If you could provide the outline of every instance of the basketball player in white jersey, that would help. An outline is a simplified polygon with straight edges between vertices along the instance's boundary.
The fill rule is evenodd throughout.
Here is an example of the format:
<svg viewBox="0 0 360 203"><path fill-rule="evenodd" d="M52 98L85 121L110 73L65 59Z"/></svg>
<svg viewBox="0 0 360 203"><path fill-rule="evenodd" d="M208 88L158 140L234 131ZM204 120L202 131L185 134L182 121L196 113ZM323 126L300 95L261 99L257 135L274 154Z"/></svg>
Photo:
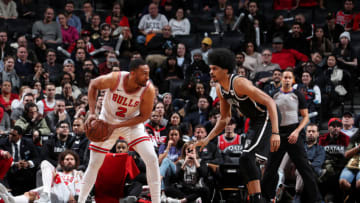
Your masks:
<svg viewBox="0 0 360 203"><path fill-rule="evenodd" d="M149 74L150 70L148 65L141 59L136 59L130 62L129 68L130 72L113 72L99 77L91 81L88 94L89 108L89 116L86 122L88 124L96 118L95 112L96 98L98 90L106 89L101 112L99 118L116 128L108 139L103 142L91 142L89 146L90 151L90 159L89 164L84 176L78 202L84 203L96 180L97 174L104 160L106 154L114 145L120 136L126 140L129 146L137 151L144 161L146 165L146 169L147 181L150 188L151 201L155 203L160 203L160 174L157 155L156 154L149 136L145 133L144 123L151 115L155 93L154 87L149 80Z"/></svg>

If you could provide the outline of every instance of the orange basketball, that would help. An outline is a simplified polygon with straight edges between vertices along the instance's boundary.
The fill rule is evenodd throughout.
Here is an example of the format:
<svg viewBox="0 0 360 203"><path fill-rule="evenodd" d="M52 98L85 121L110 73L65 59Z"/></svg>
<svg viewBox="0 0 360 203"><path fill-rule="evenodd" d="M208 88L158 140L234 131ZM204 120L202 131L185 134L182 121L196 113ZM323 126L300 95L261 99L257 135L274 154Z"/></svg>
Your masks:
<svg viewBox="0 0 360 203"><path fill-rule="evenodd" d="M85 129L86 135L90 141L95 142L100 142L104 141L109 138L112 132L109 127L110 127L109 124L108 124L102 120L98 119L97 119L90 121L90 124L86 125L85 124Z"/></svg>

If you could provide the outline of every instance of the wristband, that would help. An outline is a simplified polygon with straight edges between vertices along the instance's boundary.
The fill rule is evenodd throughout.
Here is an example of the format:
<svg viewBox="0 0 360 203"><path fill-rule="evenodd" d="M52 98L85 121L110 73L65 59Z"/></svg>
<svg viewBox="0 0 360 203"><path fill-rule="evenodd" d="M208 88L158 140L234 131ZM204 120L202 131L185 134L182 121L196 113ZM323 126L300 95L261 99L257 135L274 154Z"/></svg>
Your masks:
<svg viewBox="0 0 360 203"><path fill-rule="evenodd" d="M272 134L279 135L279 133L272 132Z"/></svg>

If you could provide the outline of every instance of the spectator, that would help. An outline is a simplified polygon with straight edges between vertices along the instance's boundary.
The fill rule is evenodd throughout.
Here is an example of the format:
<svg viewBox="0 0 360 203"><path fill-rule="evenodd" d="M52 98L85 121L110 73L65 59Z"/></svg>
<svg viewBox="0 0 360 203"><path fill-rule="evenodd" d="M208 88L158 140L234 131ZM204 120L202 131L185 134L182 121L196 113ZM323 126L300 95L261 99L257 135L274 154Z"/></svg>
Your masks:
<svg viewBox="0 0 360 203"><path fill-rule="evenodd" d="M276 69L272 71L272 81L270 81L270 83L265 85L264 88L264 92L265 92L269 95L273 95L274 93L275 92L279 90L281 86L281 81L282 73L280 69Z"/></svg>
<svg viewBox="0 0 360 203"><path fill-rule="evenodd" d="M330 40L331 42L337 46L339 43L339 37L344 31L344 27L336 23L336 16L331 13L330 12L326 18L326 23L324 26L324 36Z"/></svg>
<svg viewBox="0 0 360 203"><path fill-rule="evenodd" d="M39 113L44 117L49 113L53 111L54 111L55 103L55 85L51 83L48 83L45 87L45 92L46 98L41 100L36 103L39 109Z"/></svg>
<svg viewBox="0 0 360 203"><path fill-rule="evenodd" d="M41 36L42 40L47 44L58 44L62 43L62 36L60 26L54 21L54 12L53 8L48 7L45 11L43 20L36 21L33 25L32 30L32 34L35 36Z"/></svg>
<svg viewBox="0 0 360 203"><path fill-rule="evenodd" d="M318 52L322 55L324 56L328 56L332 53L333 49L333 45L331 41L327 38L324 35L324 28L320 27L317 27L315 31L315 35L310 41L310 51L311 53Z"/></svg>
<svg viewBox="0 0 360 203"><path fill-rule="evenodd" d="M220 29L219 31L223 32L240 31L239 26L239 25L235 23L237 22L238 18L239 17L235 16L234 9L232 5L226 5L223 16L219 16L215 17L220 19L217 19L220 25ZM215 23L215 29L217 29L216 25ZM215 20L214 23L216 22ZM237 27L234 27L235 26Z"/></svg>
<svg viewBox="0 0 360 203"><path fill-rule="evenodd" d="M19 76L18 76L14 67L15 67L15 61L13 57L11 56L6 56L4 59L4 68L1 74L0 73L1 78L1 82L5 81L9 81L11 83L11 87L12 85L14 91L16 92L19 90L20 86L20 81L21 83Z"/></svg>
<svg viewBox="0 0 360 203"><path fill-rule="evenodd" d="M308 60L307 56L293 49L284 49L283 46L283 40L279 37L275 37L272 42L272 43L273 50L272 61L270 62L279 64L280 68L283 70L287 68L287 67L291 67L294 68L296 64L297 61L302 61L304 62Z"/></svg>
<svg viewBox="0 0 360 203"><path fill-rule="evenodd" d="M32 62L28 60L28 52L26 48L24 47L19 47L17 50L17 59L14 66L15 69L17 74L22 80L26 78L25 77L29 75L34 74L34 71Z"/></svg>
<svg viewBox="0 0 360 203"><path fill-rule="evenodd" d="M8 113L4 111L3 107L0 107L0 135L6 134L10 129L12 125L11 124L10 117Z"/></svg>
<svg viewBox="0 0 360 203"><path fill-rule="evenodd" d="M38 62L38 60L36 54L33 49L32 47L31 49L29 45L28 47L28 41L25 35L21 35L21 36L17 38L17 43L19 47L25 47L28 52L28 58L27 56L28 61L32 62L30 63L34 63Z"/></svg>
<svg viewBox="0 0 360 203"><path fill-rule="evenodd" d="M33 39L35 47L34 49L37 59L42 63L46 62L46 57L47 57L46 53L47 49L47 45L44 42L41 36L39 35L35 35Z"/></svg>
<svg viewBox="0 0 360 203"><path fill-rule="evenodd" d="M54 136L51 136L49 140L43 144L42 150L41 152L44 159L52 164L52 166L56 167L58 163L58 158L60 153L63 152L71 147L72 143L72 138L69 132L70 124L65 121L61 121L57 123L56 128L56 132Z"/></svg>
<svg viewBox="0 0 360 203"><path fill-rule="evenodd" d="M360 159L359 153L360 145L359 147L360 135L358 132L357 134L355 134L350 138L350 142L346 149L344 156L349 161L346 165L342 170L339 179L339 183L340 187L343 191L347 197L348 202L349 201L353 200L357 201L359 198L359 193L358 193L360 185L359 169L359 157ZM355 179L355 187L353 191L352 193L351 191L352 185L354 181ZM342 121L346 115L347 118L349 113L352 115L349 111L348 113L344 115ZM349 120L349 118L345 119Z"/></svg>
<svg viewBox="0 0 360 203"><path fill-rule="evenodd" d="M117 61L116 55L114 51L108 51L106 55L106 61L100 64L99 67L99 73L100 75L104 75L110 73L112 70L112 68L120 65L118 59Z"/></svg>
<svg viewBox="0 0 360 203"><path fill-rule="evenodd" d="M48 49L46 52L46 62L43 63L43 66L46 72L47 71L49 74L49 78L51 83L58 84L62 71L60 64L56 63L56 51L52 49Z"/></svg>
<svg viewBox="0 0 360 203"><path fill-rule="evenodd" d="M172 31L172 35L189 35L191 26L189 20L185 17L184 10L183 8L178 8L176 12L175 18L171 18L169 22L169 26L170 26Z"/></svg>
<svg viewBox="0 0 360 203"><path fill-rule="evenodd" d="M189 133L188 130L189 130L187 124L181 121L183 120L183 119L181 115L177 112L172 112L169 117L169 121L167 126L166 126L165 130L161 131L160 134L161 138L162 136L166 136L168 134L169 130L172 126L177 126L180 130L181 134L182 132L183 139L184 139L188 138L189 140L191 135L187 134ZM187 136L189 137L184 137Z"/></svg>
<svg viewBox="0 0 360 203"><path fill-rule="evenodd" d="M256 51L255 45L251 42L247 42L246 44L245 42L245 52L242 53L245 55L245 59L243 63L243 66L250 70L253 74L255 71L256 67L260 66L261 62L262 64L262 59L261 54Z"/></svg>
<svg viewBox="0 0 360 203"><path fill-rule="evenodd" d="M164 15L159 13L158 7L159 6L154 3L150 3L149 8L148 6L149 12L149 14L145 14L145 15L141 17L138 27L139 30L141 34L145 35L152 34L161 33L164 26L168 24L168 20L167 19ZM142 39L138 38L138 43L143 44L145 41L144 36Z"/></svg>
<svg viewBox="0 0 360 203"><path fill-rule="evenodd" d="M148 55L146 58L146 61L154 61L157 65L162 64L161 58L162 59L164 60L164 56L161 57L157 55L165 55L165 50L168 48L172 49L176 46L177 42L173 36L172 35L172 31L170 26L168 25L164 25L161 33L155 35L148 43L146 47ZM152 67L151 64L150 67Z"/></svg>
<svg viewBox="0 0 360 203"><path fill-rule="evenodd" d="M18 120L16 120L15 125L20 127L23 131L24 135L25 136L32 139L34 144L39 145L41 145L41 141L46 141L51 132L44 118L42 118L38 111L38 107L34 103L30 102L25 105L23 114L22 114Z"/></svg>
<svg viewBox="0 0 360 203"><path fill-rule="evenodd" d="M194 80L198 82L203 81L209 80L210 74L209 76L209 71L210 71L209 67L203 59L202 52L199 50L197 51L192 52L192 62L185 72L185 80L190 81L190 80Z"/></svg>
<svg viewBox="0 0 360 203"><path fill-rule="evenodd" d="M119 19L118 21L119 21L117 25L121 27L130 27L128 19L124 14L122 10L121 5L119 2L116 2L113 4L112 11L111 15L107 16L105 20L106 23L110 25L111 25L115 17Z"/></svg>
<svg viewBox="0 0 360 203"><path fill-rule="evenodd" d="M0 18L3 19L7 20L8 19L17 19L18 15L16 2L15 2L12 0L1 0L0 3Z"/></svg>
<svg viewBox="0 0 360 203"><path fill-rule="evenodd" d="M352 47L350 43L351 40L349 32L343 32L340 36L339 38L340 42L339 46L335 49L333 53L336 57L340 68L347 70L352 74L354 74L354 76L359 74L359 71L357 70L358 62L355 51Z"/></svg>
<svg viewBox="0 0 360 203"><path fill-rule="evenodd" d="M23 137L24 133L21 127L16 126L11 129L8 139L2 139L0 142L0 149L8 151L13 157L13 162L11 167L7 174L6 178L8 182L13 194L16 195L22 194L27 191L35 187L35 170L39 165L40 161L40 157L33 143L29 140Z"/></svg>
<svg viewBox="0 0 360 203"><path fill-rule="evenodd" d="M295 22L300 24L301 30L302 35L307 39L310 39L313 35L314 34L313 31L313 25L309 24L311 23L306 22L306 19L304 15L305 14L299 13L295 15Z"/></svg>
<svg viewBox="0 0 360 203"><path fill-rule="evenodd" d="M202 56L202 61L203 59L207 66L208 64L208 55L211 50L212 50L211 45L212 47L212 41L210 37L204 37L201 43L201 48L192 50L191 53L191 58L193 59L195 54L200 52ZM191 61L194 62L194 61L195 60Z"/></svg>
<svg viewBox="0 0 360 203"><path fill-rule="evenodd" d="M28 103L35 103L35 99L33 94L31 92L27 92L26 94L25 92L22 98L22 103L17 106L19 107L14 108L11 113L10 117L13 124L23 115L25 105Z"/></svg>
<svg viewBox="0 0 360 203"><path fill-rule="evenodd" d="M91 26L92 17L94 13L94 9L92 3L89 1L85 1L83 4L82 11L83 11L79 17L81 21L82 27L82 28L86 30L86 29L90 24Z"/></svg>
<svg viewBox="0 0 360 203"><path fill-rule="evenodd" d="M116 39L112 38L111 35L111 29L110 25L106 24L107 23L102 23L100 26L100 35L97 39L93 40L93 44L96 50L102 48L108 51L113 51L115 47L116 43Z"/></svg>
<svg viewBox="0 0 360 203"><path fill-rule="evenodd" d="M79 34L81 31L82 26L81 23L80 18L74 14L73 13L75 5L74 3L75 2L70 0L65 3L64 13L65 11L65 16L67 20L67 23L68 25L76 28ZM58 17L56 20L59 22L59 21Z"/></svg>
<svg viewBox="0 0 360 203"><path fill-rule="evenodd" d="M200 124L204 125L208 118L208 112L209 102L207 98L208 97L202 96L198 98L197 103L197 110L185 116L185 117L184 121L189 123L191 126L195 126L199 124Z"/></svg>
<svg viewBox="0 0 360 203"><path fill-rule="evenodd" d="M90 151L87 150L89 143L89 141L85 134L84 125L84 120L81 118L76 118L73 122L73 127L74 139L72 144L70 148L72 150L77 154L79 155L79 165L81 165L81 168L84 169L88 166L87 165L88 160L86 160L86 157L89 157L85 154Z"/></svg>
<svg viewBox="0 0 360 203"><path fill-rule="evenodd" d="M5 57L9 55L14 55L13 50L10 46L8 42L8 36L6 31L2 30L0 30L0 60L3 61L4 57ZM2 70L2 66L1 64L1 68L0 70Z"/></svg>
<svg viewBox="0 0 360 203"><path fill-rule="evenodd" d="M18 94L12 93L12 85L10 81L2 81L1 89L0 100L0 104L6 109L4 110L10 114L11 114L11 104L14 99L19 99L19 98Z"/></svg>
<svg viewBox="0 0 360 203"><path fill-rule="evenodd" d="M319 145L323 146L326 153L326 157L322 173L319 179L320 181L320 190L323 197L329 201L338 202L342 202L341 195L338 193L339 189L339 176L346 163L346 160L344 156L346 147L349 145L349 137L341 132L341 128L342 124L339 118L331 118L328 123L328 133L323 134L319 138ZM333 187L328 187L330 185Z"/></svg>
<svg viewBox="0 0 360 203"><path fill-rule="evenodd" d="M19 99L16 99L12 101L11 105L11 109L12 111L17 108L20 107L24 108L23 107L22 102L25 94L30 93L32 93L32 91L29 86L25 85L22 85L19 90Z"/></svg>
<svg viewBox="0 0 360 203"><path fill-rule="evenodd" d="M67 82L63 80L64 81L62 84L61 89L61 93L55 95L55 99L60 99L65 101L65 110L71 119L73 118L76 112L75 111L75 98L77 98L77 96L81 94L80 90L74 85L70 84L72 83L67 81ZM69 75L64 74L64 78L66 75L69 79ZM77 95L76 97L73 95ZM75 92L78 91L78 93Z"/></svg>
<svg viewBox="0 0 360 203"><path fill-rule="evenodd" d="M293 49L303 54L308 55L309 55L309 44L307 40L303 34L303 32L302 32L300 23L296 23L296 22L292 25L291 30L291 34L289 34L285 41L284 47L287 49Z"/></svg>
<svg viewBox="0 0 360 203"><path fill-rule="evenodd" d="M345 31L350 31L352 28L352 22L355 15L353 10L354 8L354 4L353 0L345 0L344 3L344 9L337 12L336 15L336 24L342 25L344 27Z"/></svg>
<svg viewBox="0 0 360 203"><path fill-rule="evenodd" d="M271 62L272 58L272 52L268 49L264 49L261 54L261 59L262 57L261 63L256 67L255 68L254 76L252 76L257 87L260 87L260 89L263 89L265 84L272 80L272 74L273 70L278 69L280 69L280 66Z"/></svg>
<svg viewBox="0 0 360 203"><path fill-rule="evenodd" d="M183 74L186 75L187 68L190 66L191 59L187 56L187 52L186 47L184 43L178 43L177 46L176 53L177 65L183 70Z"/></svg>
<svg viewBox="0 0 360 203"><path fill-rule="evenodd" d="M199 158L195 145L194 141L185 143L181 150L181 159L177 162L176 167L176 182L180 185L178 189L177 184L173 184L170 186L165 188L165 194L168 196L167 201L173 203L174 199L180 201L184 201L184 202L197 200L198 198L205 202L209 202L210 192L209 188L205 185L204 180L207 176L208 173L206 164Z"/></svg>
<svg viewBox="0 0 360 203"><path fill-rule="evenodd" d="M85 30L89 31L91 39L94 40L95 40L100 37L101 32L100 30L101 18L99 14L95 13L92 16L91 20L91 24L89 25L85 25L84 30Z"/></svg>
<svg viewBox="0 0 360 203"><path fill-rule="evenodd" d="M275 37L279 37L282 39L286 39L284 38L288 35L289 27L284 22L284 16L280 14L275 14L272 21L270 28L269 28L267 36L268 36L268 41L272 41Z"/></svg>
<svg viewBox="0 0 360 203"><path fill-rule="evenodd" d="M356 135L359 134L359 128L355 127L354 124L354 117L352 112L351 112L348 111L343 113L341 123L342 121L342 127L341 132L345 134L350 138L351 138Z"/></svg>
<svg viewBox="0 0 360 203"><path fill-rule="evenodd" d="M171 93L170 93L167 92L162 95L163 97L164 108L165 112L164 116L165 118L169 118L170 119L171 114L174 112L173 105L172 106L173 98L173 97Z"/></svg>
<svg viewBox="0 0 360 203"><path fill-rule="evenodd" d="M165 130L165 126L162 126L160 123L160 114L158 111L154 110L153 110L150 117L150 121L145 124L145 127L146 131L151 138L151 140L155 148L158 148L163 140L161 139L160 134L161 132Z"/></svg>
<svg viewBox="0 0 360 203"><path fill-rule="evenodd" d="M63 13L59 13L57 17L59 25L60 25L61 29L62 37L62 41L65 46L66 47L67 47L74 42L79 38L79 33L76 28L68 24L69 21Z"/></svg>
<svg viewBox="0 0 360 203"><path fill-rule="evenodd" d="M232 162L229 160L225 160L230 156L225 156L231 153L231 149L230 151L228 147L234 145L242 145L245 143L241 143L242 139L241 135L237 134L235 131L237 125L236 124L236 120L233 118L231 118L229 122L226 124L224 133L218 136L217 139L217 146L218 148L221 152L223 159L224 162Z"/></svg>
<svg viewBox="0 0 360 203"><path fill-rule="evenodd" d="M210 96L208 94L208 90L204 83L200 82L196 82L194 86L191 91L192 91L190 96L188 98L189 101L187 103L185 107L186 113L187 116L190 113L198 110L198 100L200 97L204 97L208 99L209 104L212 104L212 100Z"/></svg>
<svg viewBox="0 0 360 203"><path fill-rule="evenodd" d="M65 100L61 99L56 99L55 102L56 104L54 108L54 111L49 112L46 116L45 118L48 125L52 133L56 133L57 127L59 123L63 121L67 123L67 124L71 123L72 120L69 114L65 111L66 108L65 103L66 105ZM71 126L68 126L68 127L71 132Z"/></svg>
<svg viewBox="0 0 360 203"><path fill-rule="evenodd" d="M236 67L235 66L236 71L235 69L234 72L235 74L237 69L237 68L242 67L245 60L245 54L242 52L238 52L239 53L236 53L235 57Z"/></svg>
<svg viewBox="0 0 360 203"><path fill-rule="evenodd" d="M315 84L310 73L306 71L305 70L302 74L301 82L297 84L296 84L292 87L297 90L304 95L309 114L310 121L313 123L319 123L318 116L320 112L321 98L321 92L319 86Z"/></svg>

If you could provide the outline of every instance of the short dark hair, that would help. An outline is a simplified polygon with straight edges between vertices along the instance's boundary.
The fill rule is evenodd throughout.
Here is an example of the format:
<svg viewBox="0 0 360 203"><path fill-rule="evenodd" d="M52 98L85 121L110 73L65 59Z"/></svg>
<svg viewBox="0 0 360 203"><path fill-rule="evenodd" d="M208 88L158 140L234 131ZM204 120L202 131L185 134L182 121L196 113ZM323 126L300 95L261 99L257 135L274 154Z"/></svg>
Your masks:
<svg viewBox="0 0 360 203"><path fill-rule="evenodd" d="M141 66L144 65L146 65L146 62L142 59L135 59L131 61L129 65L129 71L132 72L130 71L135 71L137 69Z"/></svg>
<svg viewBox="0 0 360 203"><path fill-rule="evenodd" d="M318 127L317 128L317 131L319 131L319 126L317 124L313 123L309 123L306 128L307 130L307 127L314 126Z"/></svg>
<svg viewBox="0 0 360 203"><path fill-rule="evenodd" d="M38 111L38 107L35 103L31 102L28 102L30 103L25 104L24 109L24 113L25 115L29 113L30 108L36 107Z"/></svg>
<svg viewBox="0 0 360 203"><path fill-rule="evenodd" d="M65 120L58 122L56 125L56 129L57 129L63 124L67 124L70 128L70 124L66 121Z"/></svg>
<svg viewBox="0 0 360 203"><path fill-rule="evenodd" d="M212 51L211 51L208 56L209 65L216 65L223 69L227 69L229 74L232 73L235 67L235 57L233 53L228 49L224 48L217 48Z"/></svg>
<svg viewBox="0 0 360 203"><path fill-rule="evenodd" d="M15 125L12 129L16 131L17 131L17 132L19 135L23 135L23 129L19 126Z"/></svg>
<svg viewBox="0 0 360 203"><path fill-rule="evenodd" d="M70 4L72 4L74 7L75 5L74 1L70 0L69 0L67 1L66 1L65 5Z"/></svg>

